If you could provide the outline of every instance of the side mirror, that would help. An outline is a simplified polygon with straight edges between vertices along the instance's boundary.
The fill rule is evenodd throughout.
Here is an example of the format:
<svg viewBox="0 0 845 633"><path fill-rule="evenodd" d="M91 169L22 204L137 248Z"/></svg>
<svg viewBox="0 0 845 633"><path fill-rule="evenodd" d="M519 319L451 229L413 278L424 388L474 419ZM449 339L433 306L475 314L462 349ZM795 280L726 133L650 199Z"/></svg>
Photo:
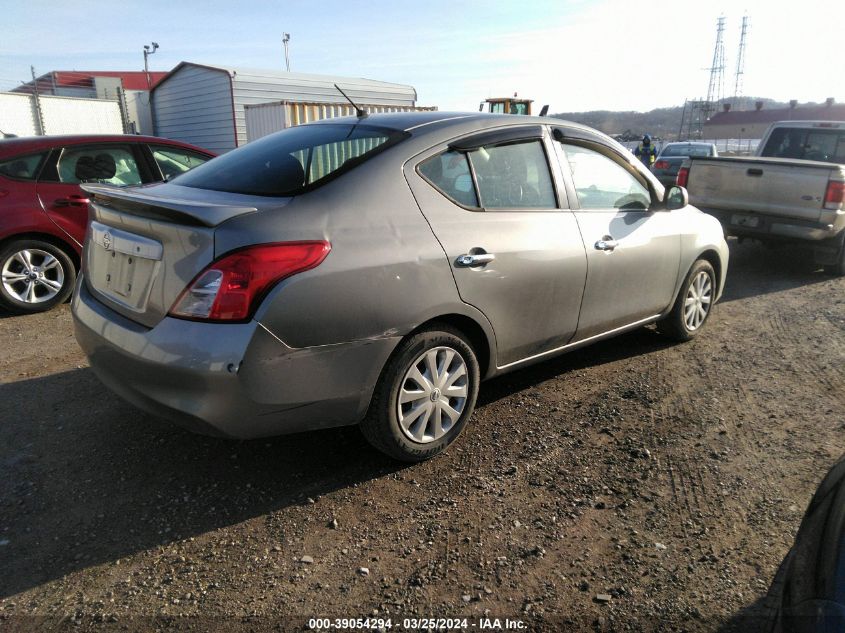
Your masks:
<svg viewBox="0 0 845 633"><path fill-rule="evenodd" d="M669 211L683 208L689 205L689 199L687 189L681 186L676 185L669 188L666 192L664 196L665 209Z"/></svg>

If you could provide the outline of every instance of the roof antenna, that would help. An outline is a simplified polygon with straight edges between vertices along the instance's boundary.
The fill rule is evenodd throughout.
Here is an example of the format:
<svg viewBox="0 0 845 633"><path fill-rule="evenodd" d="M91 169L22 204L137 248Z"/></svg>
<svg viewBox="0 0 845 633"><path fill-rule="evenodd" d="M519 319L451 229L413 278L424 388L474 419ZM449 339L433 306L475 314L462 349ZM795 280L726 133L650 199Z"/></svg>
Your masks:
<svg viewBox="0 0 845 633"><path fill-rule="evenodd" d="M356 110L356 114L359 118L363 118L367 117L367 113L363 109L353 102L351 98L335 83L334 86Z"/></svg>
<svg viewBox="0 0 845 633"><path fill-rule="evenodd" d="M547 116L549 108L549 104L545 104L542 108L539 114L540 117L544 117Z"/></svg>

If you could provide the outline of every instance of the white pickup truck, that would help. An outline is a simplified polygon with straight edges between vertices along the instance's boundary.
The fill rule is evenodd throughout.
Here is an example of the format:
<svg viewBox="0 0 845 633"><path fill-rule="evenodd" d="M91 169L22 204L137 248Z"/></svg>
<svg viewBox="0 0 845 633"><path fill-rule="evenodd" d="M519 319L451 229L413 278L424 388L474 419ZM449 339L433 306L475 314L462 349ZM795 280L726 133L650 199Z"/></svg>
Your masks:
<svg viewBox="0 0 845 633"><path fill-rule="evenodd" d="M690 203L719 219L728 235L753 238L763 241L812 241L817 262L834 274L845 276L845 122L811 121L788 121L772 124L759 145L756 157L692 157L684 162L678 174L677 182L688 189Z"/></svg>

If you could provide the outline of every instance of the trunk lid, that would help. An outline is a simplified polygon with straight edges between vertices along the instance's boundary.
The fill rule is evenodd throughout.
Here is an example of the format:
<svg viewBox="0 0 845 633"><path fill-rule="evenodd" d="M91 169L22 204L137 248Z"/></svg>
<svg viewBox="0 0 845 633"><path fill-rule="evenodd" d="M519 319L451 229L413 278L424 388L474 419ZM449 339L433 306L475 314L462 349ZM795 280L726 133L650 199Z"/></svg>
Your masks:
<svg viewBox="0 0 845 633"><path fill-rule="evenodd" d="M761 214L795 218L818 222L823 212L823 202L828 182L833 174L838 173L840 166L827 163L774 158L732 157L713 158L691 158L688 185L690 202L705 209L742 210L753 211Z"/></svg>
<svg viewBox="0 0 845 633"><path fill-rule="evenodd" d="M215 228L230 219L259 211L259 206L267 206L271 199L229 193L188 188L168 183L162 183L144 187L122 188L105 185L82 185L90 195L89 221L83 256L83 270L86 286L97 299L120 314L146 327L154 327L167 313L187 285L218 255L215 251ZM272 207L284 206L291 198L272 198Z"/></svg>

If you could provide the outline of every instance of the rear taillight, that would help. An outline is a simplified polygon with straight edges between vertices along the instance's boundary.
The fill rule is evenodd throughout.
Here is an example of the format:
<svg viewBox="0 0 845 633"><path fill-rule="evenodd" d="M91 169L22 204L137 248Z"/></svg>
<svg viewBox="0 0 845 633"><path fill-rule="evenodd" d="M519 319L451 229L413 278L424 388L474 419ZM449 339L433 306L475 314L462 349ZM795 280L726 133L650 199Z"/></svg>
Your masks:
<svg viewBox="0 0 845 633"><path fill-rule="evenodd" d="M824 206L826 209L839 210L845 201L845 182L841 181L834 181L829 181L825 195Z"/></svg>
<svg viewBox="0 0 845 633"><path fill-rule="evenodd" d="M227 254L211 264L197 276L183 292L170 310L170 316L189 319L215 321L241 321L249 319L260 301L273 285L286 278L318 266L326 257L332 248L327 241L302 241L260 245L241 249Z"/></svg>
<svg viewBox="0 0 845 633"><path fill-rule="evenodd" d="M687 185L689 173L689 167L681 167L677 173L676 182L677 186L686 187Z"/></svg>
<svg viewBox="0 0 845 633"><path fill-rule="evenodd" d="M659 160L655 162L654 167L656 169L661 169L665 170L670 168L670 163L667 161L663 160Z"/></svg>

